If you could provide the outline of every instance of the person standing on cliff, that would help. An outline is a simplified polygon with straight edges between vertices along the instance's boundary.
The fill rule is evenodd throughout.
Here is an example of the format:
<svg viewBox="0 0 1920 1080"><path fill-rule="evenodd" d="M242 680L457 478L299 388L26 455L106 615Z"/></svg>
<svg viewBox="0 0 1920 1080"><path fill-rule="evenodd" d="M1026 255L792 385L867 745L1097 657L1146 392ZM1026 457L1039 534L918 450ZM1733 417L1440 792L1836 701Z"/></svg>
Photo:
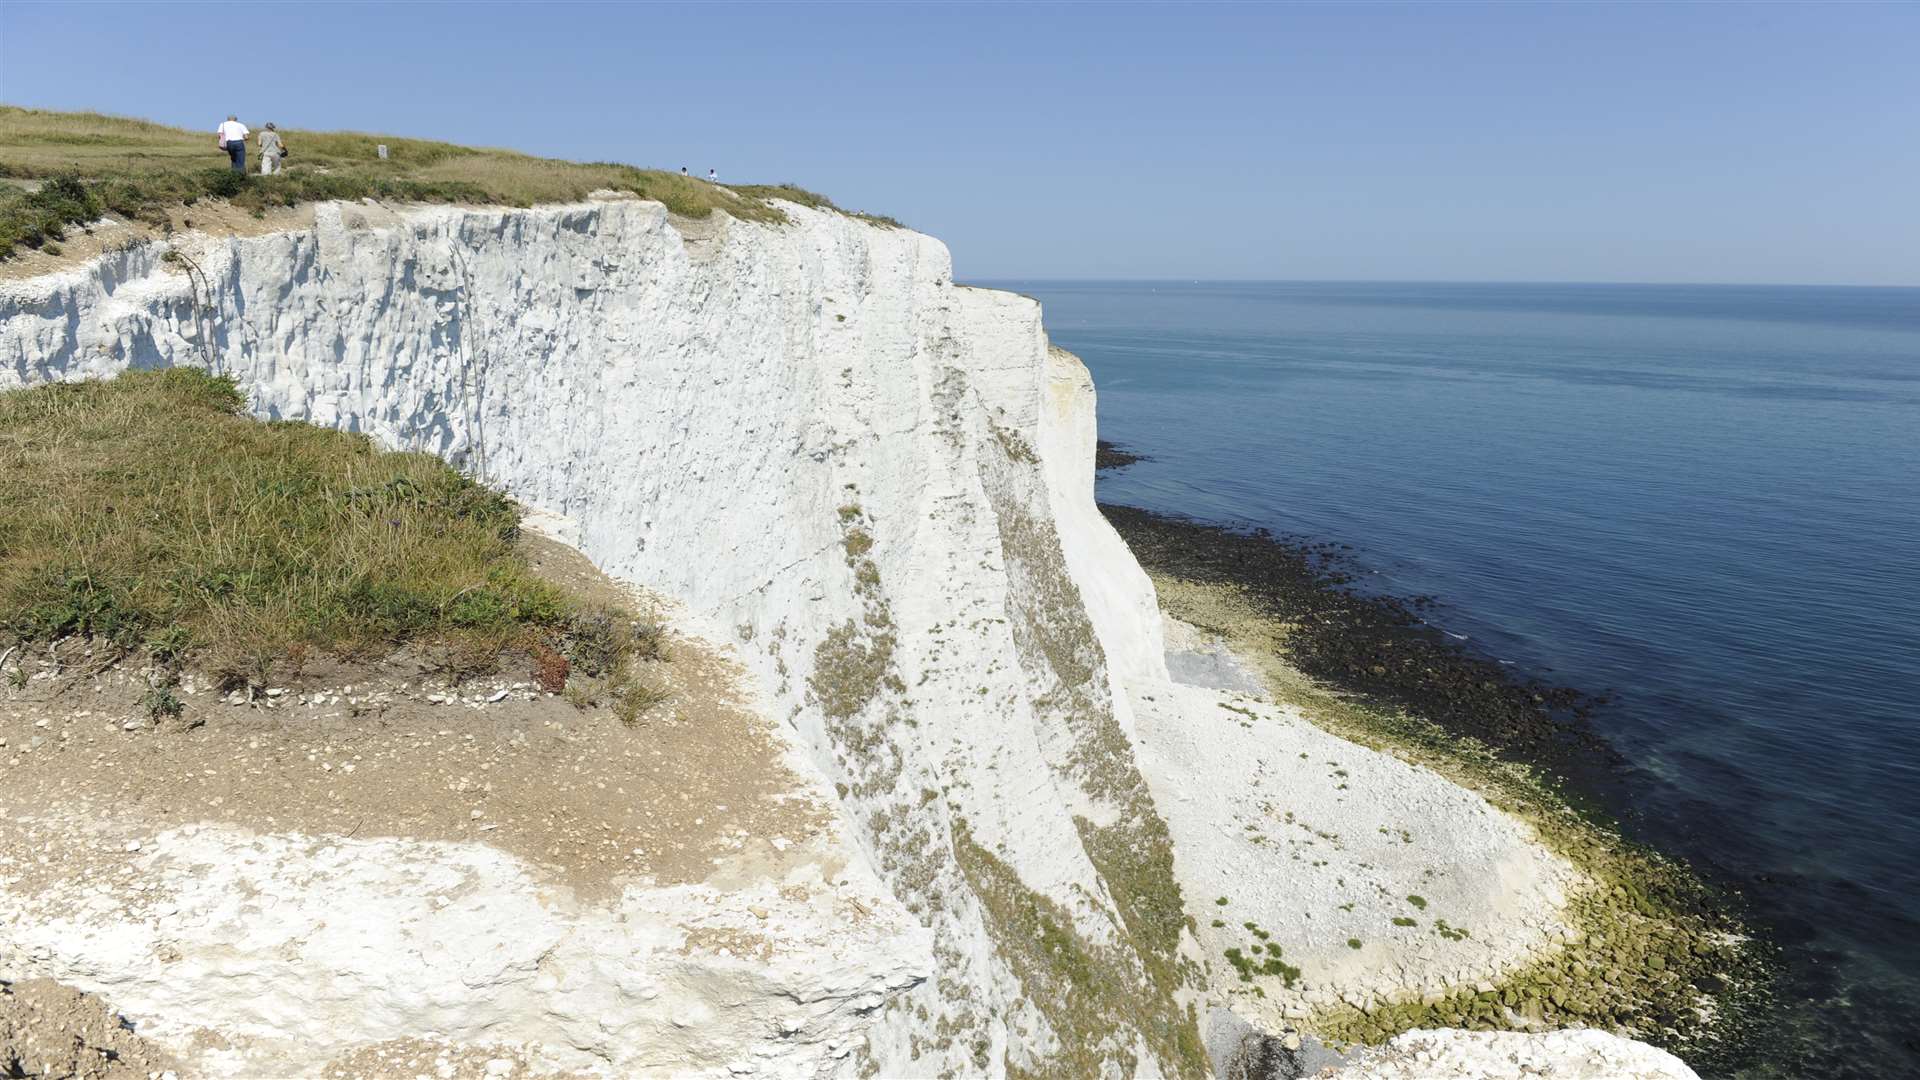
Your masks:
<svg viewBox="0 0 1920 1080"><path fill-rule="evenodd" d="M710 168L707 178L710 183L716 184L718 183L717 170Z"/></svg>
<svg viewBox="0 0 1920 1080"><path fill-rule="evenodd" d="M286 150L274 123L268 121L259 135L259 149L261 158L260 175L271 175L279 170L281 160L286 156Z"/></svg>
<svg viewBox="0 0 1920 1080"><path fill-rule="evenodd" d="M230 115L217 129L218 145L228 153L232 172L245 175L245 147L249 129L238 121L236 115Z"/></svg>
<svg viewBox="0 0 1920 1080"><path fill-rule="evenodd" d="M267 123L259 135L259 174L269 178L280 170L280 161L286 160L286 144L280 141L280 129L271 123Z"/></svg>

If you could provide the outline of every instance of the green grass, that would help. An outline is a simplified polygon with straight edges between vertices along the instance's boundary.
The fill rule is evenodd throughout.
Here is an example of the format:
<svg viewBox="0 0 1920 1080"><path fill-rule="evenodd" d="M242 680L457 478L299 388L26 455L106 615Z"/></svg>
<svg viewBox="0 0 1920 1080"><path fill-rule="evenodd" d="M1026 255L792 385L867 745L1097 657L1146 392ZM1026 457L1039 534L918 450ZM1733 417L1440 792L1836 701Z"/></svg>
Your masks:
<svg viewBox="0 0 1920 1080"><path fill-rule="evenodd" d="M1224 950L1223 956L1236 971L1241 982L1253 982L1257 976L1279 977L1287 987L1292 987L1301 976L1301 969L1280 959L1283 950L1277 945L1267 943L1253 945L1254 956L1250 957L1238 947L1230 947ZM1272 954L1263 960L1257 955L1263 947Z"/></svg>
<svg viewBox="0 0 1920 1080"><path fill-rule="evenodd" d="M444 657L450 674L483 672L507 649L550 645L590 670L614 668L635 647L632 635L607 626L623 616L581 609L573 598L534 576L517 548L519 512L509 500L425 454L382 451L364 436L289 422L260 422L242 415L243 399L231 381L191 369L128 373L110 381L50 384L0 395L0 592L0 640L31 643L85 637L110 658L140 650L173 667L192 657L228 685L261 681L277 667L316 653L351 659L386 654L402 644L417 643Z"/></svg>
<svg viewBox="0 0 1920 1080"><path fill-rule="evenodd" d="M392 202L448 202L518 206L575 201L598 189L621 191L662 203L677 214L702 219L718 209L743 220L783 221L774 199L845 213L827 198L791 185L722 186L672 172L606 162L580 163L436 141L350 132L281 131L290 153L283 175L257 176L256 141L249 139L249 176L232 175L211 131L189 131L131 118L0 106L0 178L27 182L0 196L0 259L22 247L43 248L64 238L67 229L110 213L159 225L169 210L210 197L255 210L322 200L371 198ZM885 227L899 227L892 218L853 212L856 217ZM390 157L380 160L376 147L387 145Z"/></svg>
<svg viewBox="0 0 1920 1080"><path fill-rule="evenodd" d="M986 926L998 956L1019 980L1027 1002L1044 1019L1055 1040L1051 1047L1009 1045L1003 1073L1011 1076L1058 1077L1130 1076L1144 1072L1138 1051L1149 1050L1162 1075L1201 1077L1210 1075L1192 1002L1183 1005L1172 988L1153 979L1139 948L1129 948L1124 938L1089 939L1079 932L1075 912L1027 886L1012 868L976 841L964 819L955 818L951 855L984 909ZM1016 1056L1040 1055L1038 1062L1022 1065Z"/></svg>

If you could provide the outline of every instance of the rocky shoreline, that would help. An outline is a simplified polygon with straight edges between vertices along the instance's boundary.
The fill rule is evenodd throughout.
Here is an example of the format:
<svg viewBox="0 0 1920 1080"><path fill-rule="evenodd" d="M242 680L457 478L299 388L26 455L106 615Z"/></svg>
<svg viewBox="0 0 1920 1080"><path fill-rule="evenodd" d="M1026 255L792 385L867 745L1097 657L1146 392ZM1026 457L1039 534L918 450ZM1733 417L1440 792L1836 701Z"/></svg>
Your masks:
<svg viewBox="0 0 1920 1080"><path fill-rule="evenodd" d="M1096 472L1103 472L1108 470L1121 468L1149 459L1143 456L1104 440L1098 440L1096 444L1095 459Z"/></svg>
<svg viewBox="0 0 1920 1080"><path fill-rule="evenodd" d="M1771 948L1745 928L1735 898L1715 890L1682 863L1624 839L1602 811L1602 792L1618 758L1587 722L1600 700L1517 673L1447 637L1422 619L1435 600L1374 595L1359 590L1348 547L1183 519L1138 508L1102 504L1101 509L1154 579L1168 614L1200 626L1260 662L1266 681L1328 731L1434 769L1532 825L1545 845L1566 857L1597 884L1569 905L1574 940L1497 982L1407 1001L1322 1011L1305 1028L1331 1041L1376 1044L1399 1032L1430 1027L1533 1030L1582 1025L1622 1031L1679 1054L1704 1075L1723 1074L1748 1059L1772 979Z"/></svg>
<svg viewBox="0 0 1920 1080"><path fill-rule="evenodd" d="M1287 658L1305 674L1333 688L1430 719L1448 730L1535 762L1563 764L1569 753L1611 753L1587 727L1588 712L1603 700L1535 679L1515 676L1495 660L1467 650L1424 621L1421 613L1435 604L1434 598L1366 594L1353 589L1354 570L1344 545L1279 537L1265 530L1240 530L1104 503L1100 508L1149 570L1204 584L1229 584L1244 590L1256 603L1287 623Z"/></svg>

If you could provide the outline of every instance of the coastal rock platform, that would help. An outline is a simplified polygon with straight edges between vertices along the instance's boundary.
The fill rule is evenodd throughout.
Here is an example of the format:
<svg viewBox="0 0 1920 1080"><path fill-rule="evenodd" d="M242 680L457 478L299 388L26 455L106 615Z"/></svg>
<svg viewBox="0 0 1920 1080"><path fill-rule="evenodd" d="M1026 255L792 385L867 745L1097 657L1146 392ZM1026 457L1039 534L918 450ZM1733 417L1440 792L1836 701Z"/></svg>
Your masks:
<svg viewBox="0 0 1920 1080"><path fill-rule="evenodd" d="M1326 733L1303 719L1297 709L1200 687L1135 681L1127 687L1138 718L1141 763L1169 823L1180 877L1199 919L1199 938L1209 959L1245 977L1220 980L1238 1012L1273 1031L1341 1002L1358 1007L1491 981L1557 944L1570 929L1560 919L1568 894L1581 883L1573 866L1539 846L1526 826L1435 774Z"/></svg>

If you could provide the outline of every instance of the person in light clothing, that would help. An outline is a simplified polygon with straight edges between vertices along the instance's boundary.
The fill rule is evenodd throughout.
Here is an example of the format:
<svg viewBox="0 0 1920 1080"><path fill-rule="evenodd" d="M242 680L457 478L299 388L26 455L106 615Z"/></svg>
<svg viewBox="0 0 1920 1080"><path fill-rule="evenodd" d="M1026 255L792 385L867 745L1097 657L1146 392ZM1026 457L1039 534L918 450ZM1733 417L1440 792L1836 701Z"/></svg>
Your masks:
<svg viewBox="0 0 1920 1080"><path fill-rule="evenodd" d="M710 183L718 184L717 170L710 168L707 178Z"/></svg>
<svg viewBox="0 0 1920 1080"><path fill-rule="evenodd" d="M261 157L260 171L261 175L271 175L279 171L281 161L287 154L274 122L267 122L259 135L259 149Z"/></svg>
<svg viewBox="0 0 1920 1080"><path fill-rule="evenodd" d="M231 115L217 129L218 145L228 152L232 171L245 175L245 146L247 137L250 133L248 128L237 120L237 116Z"/></svg>

